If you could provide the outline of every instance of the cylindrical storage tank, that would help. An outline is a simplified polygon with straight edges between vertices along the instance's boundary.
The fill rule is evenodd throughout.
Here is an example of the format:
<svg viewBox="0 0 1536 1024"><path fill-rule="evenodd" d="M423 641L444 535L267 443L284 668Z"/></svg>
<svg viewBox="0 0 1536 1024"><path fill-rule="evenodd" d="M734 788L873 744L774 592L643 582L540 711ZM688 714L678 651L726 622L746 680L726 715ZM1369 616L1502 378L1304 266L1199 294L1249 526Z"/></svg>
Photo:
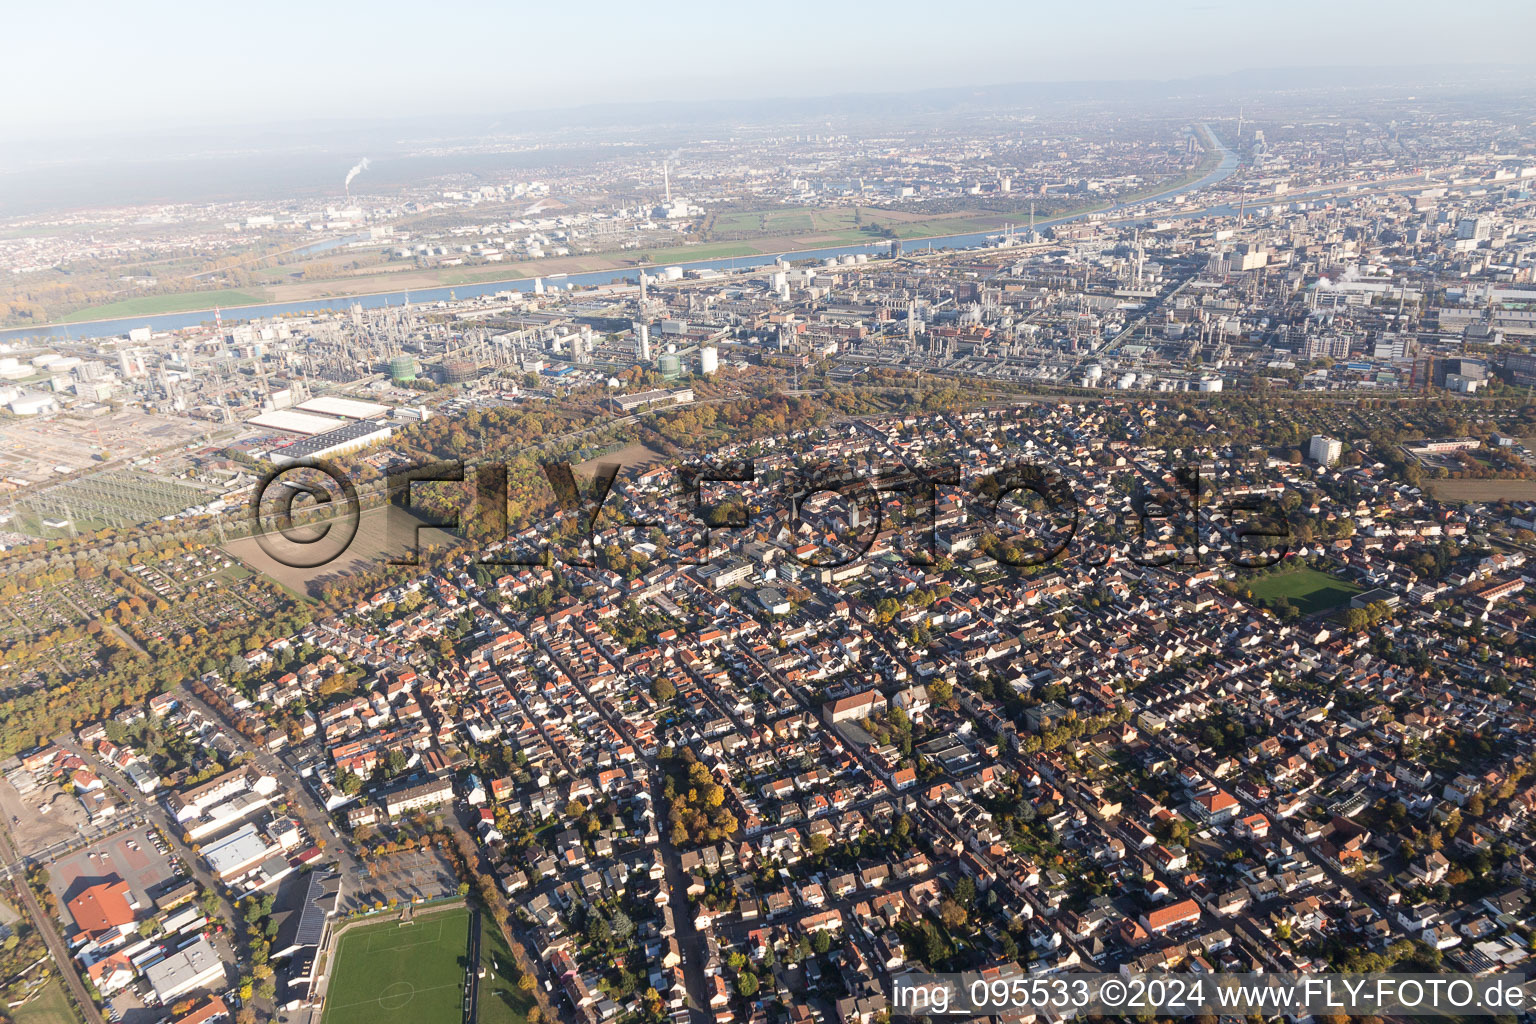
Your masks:
<svg viewBox="0 0 1536 1024"><path fill-rule="evenodd" d="M414 357L407 355L392 357L389 361L389 372L392 380L403 383L411 381L416 378L418 370Z"/></svg>
<svg viewBox="0 0 1536 1024"><path fill-rule="evenodd" d="M478 375L478 366L473 360L461 358L450 358L443 361L443 372L445 383L452 384L459 384L475 380Z"/></svg>
<svg viewBox="0 0 1536 1024"><path fill-rule="evenodd" d="M711 375L718 371L718 350L713 347L703 347L700 352L700 365L701 373L705 375Z"/></svg>
<svg viewBox="0 0 1536 1024"><path fill-rule="evenodd" d="M669 352L662 355L659 360L659 368L664 378L669 379L674 379L681 376L682 368L681 359L677 354Z"/></svg>
<svg viewBox="0 0 1536 1024"><path fill-rule="evenodd" d="M664 269L664 276L667 281L678 281L683 279L684 273L682 268L677 266L671 266Z"/></svg>

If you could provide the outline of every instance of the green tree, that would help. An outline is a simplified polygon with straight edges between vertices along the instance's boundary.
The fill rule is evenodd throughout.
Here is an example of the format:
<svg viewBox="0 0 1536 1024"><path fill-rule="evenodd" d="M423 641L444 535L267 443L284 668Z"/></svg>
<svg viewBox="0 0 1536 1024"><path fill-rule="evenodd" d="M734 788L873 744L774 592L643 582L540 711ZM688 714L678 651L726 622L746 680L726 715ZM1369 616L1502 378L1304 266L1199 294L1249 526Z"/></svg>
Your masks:
<svg viewBox="0 0 1536 1024"><path fill-rule="evenodd" d="M594 916L587 929L587 934L589 941L596 945L607 946L611 939L611 928L607 921L600 916Z"/></svg>

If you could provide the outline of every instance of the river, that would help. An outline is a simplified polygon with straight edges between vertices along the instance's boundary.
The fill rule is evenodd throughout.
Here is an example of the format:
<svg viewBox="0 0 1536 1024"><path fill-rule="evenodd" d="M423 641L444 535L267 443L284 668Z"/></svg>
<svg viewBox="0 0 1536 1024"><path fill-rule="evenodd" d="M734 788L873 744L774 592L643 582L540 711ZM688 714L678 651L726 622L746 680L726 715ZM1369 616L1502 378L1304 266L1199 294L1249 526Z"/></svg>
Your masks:
<svg viewBox="0 0 1536 1024"><path fill-rule="evenodd" d="M344 311L356 305L366 308L402 305L408 300L417 304L484 296L510 290L531 291L537 278L526 278L415 290L222 308L225 321L252 319L325 310ZM212 321L212 309L0 331L0 341L52 338L74 340L125 335L131 329L146 326L157 332L198 326ZM690 270L705 269L735 271L766 267L782 257L791 260L820 260L847 255L872 254L889 251L889 241L879 240L866 243L721 259L662 263L645 269L653 276L668 265ZM1198 180L1150 196L1100 209L1037 222L1037 228L1051 227L1092 216L1108 216L1147 204L1172 199L1224 181L1236 171L1238 159L1207 126L1201 125L1222 154L1218 167ZM902 241L902 252L911 253L942 249L957 250L985 248L999 232L994 230ZM619 280L637 282L641 268L619 268L544 279L546 288L606 284ZM316 247L336 246L346 240L335 240Z"/></svg>

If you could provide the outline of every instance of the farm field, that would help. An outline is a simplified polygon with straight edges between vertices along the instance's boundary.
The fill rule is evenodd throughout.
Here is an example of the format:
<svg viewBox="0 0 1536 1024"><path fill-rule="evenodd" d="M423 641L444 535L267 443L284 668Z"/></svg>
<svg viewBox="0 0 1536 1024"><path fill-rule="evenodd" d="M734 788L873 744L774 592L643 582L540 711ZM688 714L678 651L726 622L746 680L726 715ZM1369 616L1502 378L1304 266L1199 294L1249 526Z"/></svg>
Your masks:
<svg viewBox="0 0 1536 1024"><path fill-rule="evenodd" d="M470 912L464 906L428 914L404 924L393 918L349 931L341 937L325 1001L323 1024L376 1024L381 1020L407 1020L415 1024L460 1024L463 1017L463 998Z"/></svg>
<svg viewBox="0 0 1536 1024"><path fill-rule="evenodd" d="M632 442L624 446L590 458L574 467L576 472L582 474L595 473L598 466L603 464L618 463L626 471L624 475L629 476L661 464L667 458L663 453L642 442Z"/></svg>
<svg viewBox="0 0 1536 1024"><path fill-rule="evenodd" d="M294 561L319 561L322 553L334 560L313 567L293 567L273 558L255 538L248 537L230 541L223 549L256 574L272 579L293 594L319 598L328 584L336 578L376 568L387 560L410 558L417 525L425 525L421 518L392 504L361 511L357 531L350 544L343 548L336 541L344 540L347 531L338 525L331 536L317 544L314 549L289 544L277 531L270 534L270 544L278 554L292 553ZM462 543L456 534L428 529L420 533L420 544Z"/></svg>
<svg viewBox="0 0 1536 1024"><path fill-rule="evenodd" d="M1461 480L1437 480L1429 483L1428 488L1437 500L1472 502L1507 500L1516 501L1527 501L1536 500L1536 481L1511 479L1465 479Z"/></svg>

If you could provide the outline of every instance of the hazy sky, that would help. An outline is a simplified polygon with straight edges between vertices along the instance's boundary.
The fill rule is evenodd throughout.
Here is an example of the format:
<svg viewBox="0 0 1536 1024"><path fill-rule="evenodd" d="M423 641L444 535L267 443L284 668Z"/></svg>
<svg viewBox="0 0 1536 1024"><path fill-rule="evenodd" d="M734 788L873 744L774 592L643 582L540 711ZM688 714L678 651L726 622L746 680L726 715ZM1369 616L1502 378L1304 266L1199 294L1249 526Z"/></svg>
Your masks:
<svg viewBox="0 0 1536 1024"><path fill-rule="evenodd" d="M0 63L0 131L36 135L108 125L173 127L187 123L424 114L448 104L468 113L496 113L610 101L795 96L1050 80L1173 79L1252 68L1367 65L1527 64L1536 11L1533 0L1489 0L1467 5L1425 0L1290 0L1276 5L1219 0L1004 0L1000 2L735 0L648 2L429 3L391 0L210 4L145 0L126 4L56 0L12 6Z"/></svg>

